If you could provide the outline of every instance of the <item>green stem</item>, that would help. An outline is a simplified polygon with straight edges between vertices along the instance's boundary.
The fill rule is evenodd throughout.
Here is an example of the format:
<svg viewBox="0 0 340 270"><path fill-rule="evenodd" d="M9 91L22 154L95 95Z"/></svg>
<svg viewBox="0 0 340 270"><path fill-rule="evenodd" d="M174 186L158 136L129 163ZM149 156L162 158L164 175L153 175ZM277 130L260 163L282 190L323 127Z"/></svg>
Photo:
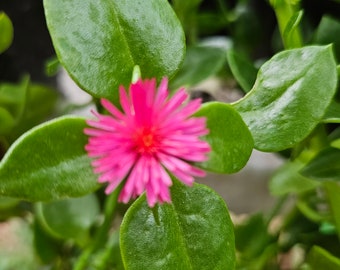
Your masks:
<svg viewBox="0 0 340 270"><path fill-rule="evenodd" d="M108 238L109 231L112 225L113 220L115 216L115 212L117 207L117 201L121 188L118 187L108 196L105 202L104 211L104 218L105 218L103 223L96 233L93 240L86 250L83 252L77 261L73 269L76 270L81 270L86 269L90 256L97 250L101 248Z"/></svg>

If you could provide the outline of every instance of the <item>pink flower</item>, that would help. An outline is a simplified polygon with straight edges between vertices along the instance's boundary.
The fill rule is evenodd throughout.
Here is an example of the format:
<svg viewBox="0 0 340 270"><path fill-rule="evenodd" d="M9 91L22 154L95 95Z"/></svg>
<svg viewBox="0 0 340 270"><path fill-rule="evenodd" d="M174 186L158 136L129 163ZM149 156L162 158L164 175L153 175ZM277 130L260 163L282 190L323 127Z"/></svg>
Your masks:
<svg viewBox="0 0 340 270"><path fill-rule="evenodd" d="M96 158L92 163L95 173L100 173L99 182L109 182L105 192L109 195L126 177L126 181L119 196L119 201L126 203L146 191L147 201L151 208L158 202L171 202L169 187L173 184L168 171L188 186L192 185L195 176L204 177L206 172L193 166L188 162L201 162L206 160L210 147L207 142L203 141L198 137L208 134L205 117L189 118L193 113L197 111L201 104L201 100L197 99L185 103L188 96L182 88L170 99L167 88L168 81L164 77L157 91L155 79L147 80L139 80L131 85L128 95L122 85L119 89L122 112L106 99L101 99L101 104L112 115L104 115L94 112L99 121L88 120L87 124L92 127L84 130L85 134L90 136L88 143L85 148L89 156Z"/></svg>

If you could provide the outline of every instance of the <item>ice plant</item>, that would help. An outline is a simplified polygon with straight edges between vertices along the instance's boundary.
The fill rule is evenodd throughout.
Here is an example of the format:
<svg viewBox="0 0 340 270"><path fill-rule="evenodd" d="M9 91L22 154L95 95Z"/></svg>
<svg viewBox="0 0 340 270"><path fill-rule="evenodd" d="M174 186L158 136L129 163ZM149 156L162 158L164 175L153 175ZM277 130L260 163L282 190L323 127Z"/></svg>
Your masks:
<svg viewBox="0 0 340 270"><path fill-rule="evenodd" d="M131 199L146 191L147 201L151 208L158 202L171 202L169 187L173 184L168 171L187 185L192 185L195 176L202 177L206 175L204 171L194 166L189 162L200 162L205 161L210 148L208 143L200 139L200 136L208 134L205 117L190 117L193 113L197 111L201 104L201 99L187 101L188 96L184 89L180 89L170 98L168 92L168 82L165 77L157 90L155 79L138 81L130 85L129 93L121 86L119 90L122 112L106 99L101 99L101 104L111 115L105 115L93 112L98 120L88 120L87 124L92 128L87 128L83 131L90 137L85 148L89 156L95 158L92 163L95 173L100 174L98 181L108 183L105 192L110 194L125 178L126 181L119 196L119 201L126 203Z"/></svg>

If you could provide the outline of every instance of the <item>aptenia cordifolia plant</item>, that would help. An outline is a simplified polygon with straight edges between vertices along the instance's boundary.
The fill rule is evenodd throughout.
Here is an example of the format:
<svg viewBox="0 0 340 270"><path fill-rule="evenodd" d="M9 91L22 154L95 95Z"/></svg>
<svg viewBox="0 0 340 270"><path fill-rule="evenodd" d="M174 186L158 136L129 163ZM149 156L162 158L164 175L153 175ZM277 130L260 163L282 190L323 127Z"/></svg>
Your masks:
<svg viewBox="0 0 340 270"><path fill-rule="evenodd" d="M90 0L43 0L43 6L46 23L57 57L47 63L48 74L62 66L83 91L91 95L92 115L84 117L68 113L69 107L61 105L63 99L49 86L33 82L28 74L23 74L20 82L2 81L0 85L0 202L0 269L47 269L184 270L267 269L340 270L340 128L340 111L338 87L340 48L340 4L338 0L320 1L317 15L309 6L311 1L287 0L227 1L171 0L104 0L95 2ZM208 173L232 174L242 170L247 164L253 149L263 152L272 152L286 161L270 178L269 190L277 199L270 212L250 213L241 220L230 213L218 190L194 182ZM186 90L211 77L236 85L244 96L230 104L219 100L202 103L202 99L190 98ZM10 56L16 35L14 16L0 11L0 54ZM5 63L9 58L0 58Z"/></svg>

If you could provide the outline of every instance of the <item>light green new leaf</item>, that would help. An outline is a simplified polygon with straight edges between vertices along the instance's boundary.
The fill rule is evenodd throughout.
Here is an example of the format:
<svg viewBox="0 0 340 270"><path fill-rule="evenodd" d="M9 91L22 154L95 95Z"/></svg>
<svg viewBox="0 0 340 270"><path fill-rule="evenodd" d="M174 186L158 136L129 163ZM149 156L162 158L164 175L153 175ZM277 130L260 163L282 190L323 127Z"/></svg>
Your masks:
<svg viewBox="0 0 340 270"><path fill-rule="evenodd" d="M262 66L259 71L254 87L245 97L234 104L234 106L241 115L252 133L255 143L255 148L264 151L279 151L293 146L307 137L320 121L331 101L336 90L337 80L337 70L331 46L310 46L302 48L284 51L277 54Z"/></svg>
<svg viewBox="0 0 340 270"><path fill-rule="evenodd" d="M218 173L233 173L238 171L244 167L249 159L250 156L253 149L253 139L249 130L238 113L231 105L218 102L211 102L203 104L201 108L194 116L204 116L207 120L207 127L209 130L209 134L203 137L211 145L211 151L209 155L209 159L205 162L195 164L198 166L206 170Z"/></svg>
<svg viewBox="0 0 340 270"><path fill-rule="evenodd" d="M123 220L120 233L121 252L126 270L145 269L151 270L168 269L188 269L217 270L234 269L235 259L235 252L233 226L224 201L214 191L203 185L196 184L192 187L185 186L176 180L171 190L172 198L172 204L157 205L152 209L148 207L145 196L140 197L129 209Z"/></svg>
<svg viewBox="0 0 340 270"><path fill-rule="evenodd" d="M303 176L298 172L304 165L304 164L296 160L293 162L288 162L278 169L272 177L269 185L269 189L272 194L277 196L284 195L290 193L299 193L314 189L321 184L318 182Z"/></svg>
<svg viewBox="0 0 340 270"><path fill-rule="evenodd" d="M13 32L14 32L12 23L10 19L4 12L0 12L0 54L6 50L11 44L13 39Z"/></svg>
<svg viewBox="0 0 340 270"><path fill-rule="evenodd" d="M152 77L160 78L164 76L172 77L179 67L183 59L185 50L184 34L179 21L167 0L132 1L126 0L104 0L96 3L91 0L44 0L45 13L48 27L56 52L61 63L80 86L89 93L97 97L104 97L116 101L118 97L118 85L128 85L131 79L131 73L135 65L139 65L145 78Z"/></svg>
<svg viewBox="0 0 340 270"><path fill-rule="evenodd" d="M340 258L336 257L326 250L325 249L318 246L313 246L307 257L307 262L309 266L310 266L312 270L322 270L320 269L329 270L336 270L340 269Z"/></svg>
<svg viewBox="0 0 340 270"><path fill-rule="evenodd" d="M38 126L25 133L12 145L3 158L0 164L0 195L34 201L44 201L62 198L82 196L91 192L98 187L95 174L93 174L89 159L85 152L84 147L87 141L87 137L83 134L83 130L86 125L84 118L69 116L65 116L45 123Z"/></svg>

